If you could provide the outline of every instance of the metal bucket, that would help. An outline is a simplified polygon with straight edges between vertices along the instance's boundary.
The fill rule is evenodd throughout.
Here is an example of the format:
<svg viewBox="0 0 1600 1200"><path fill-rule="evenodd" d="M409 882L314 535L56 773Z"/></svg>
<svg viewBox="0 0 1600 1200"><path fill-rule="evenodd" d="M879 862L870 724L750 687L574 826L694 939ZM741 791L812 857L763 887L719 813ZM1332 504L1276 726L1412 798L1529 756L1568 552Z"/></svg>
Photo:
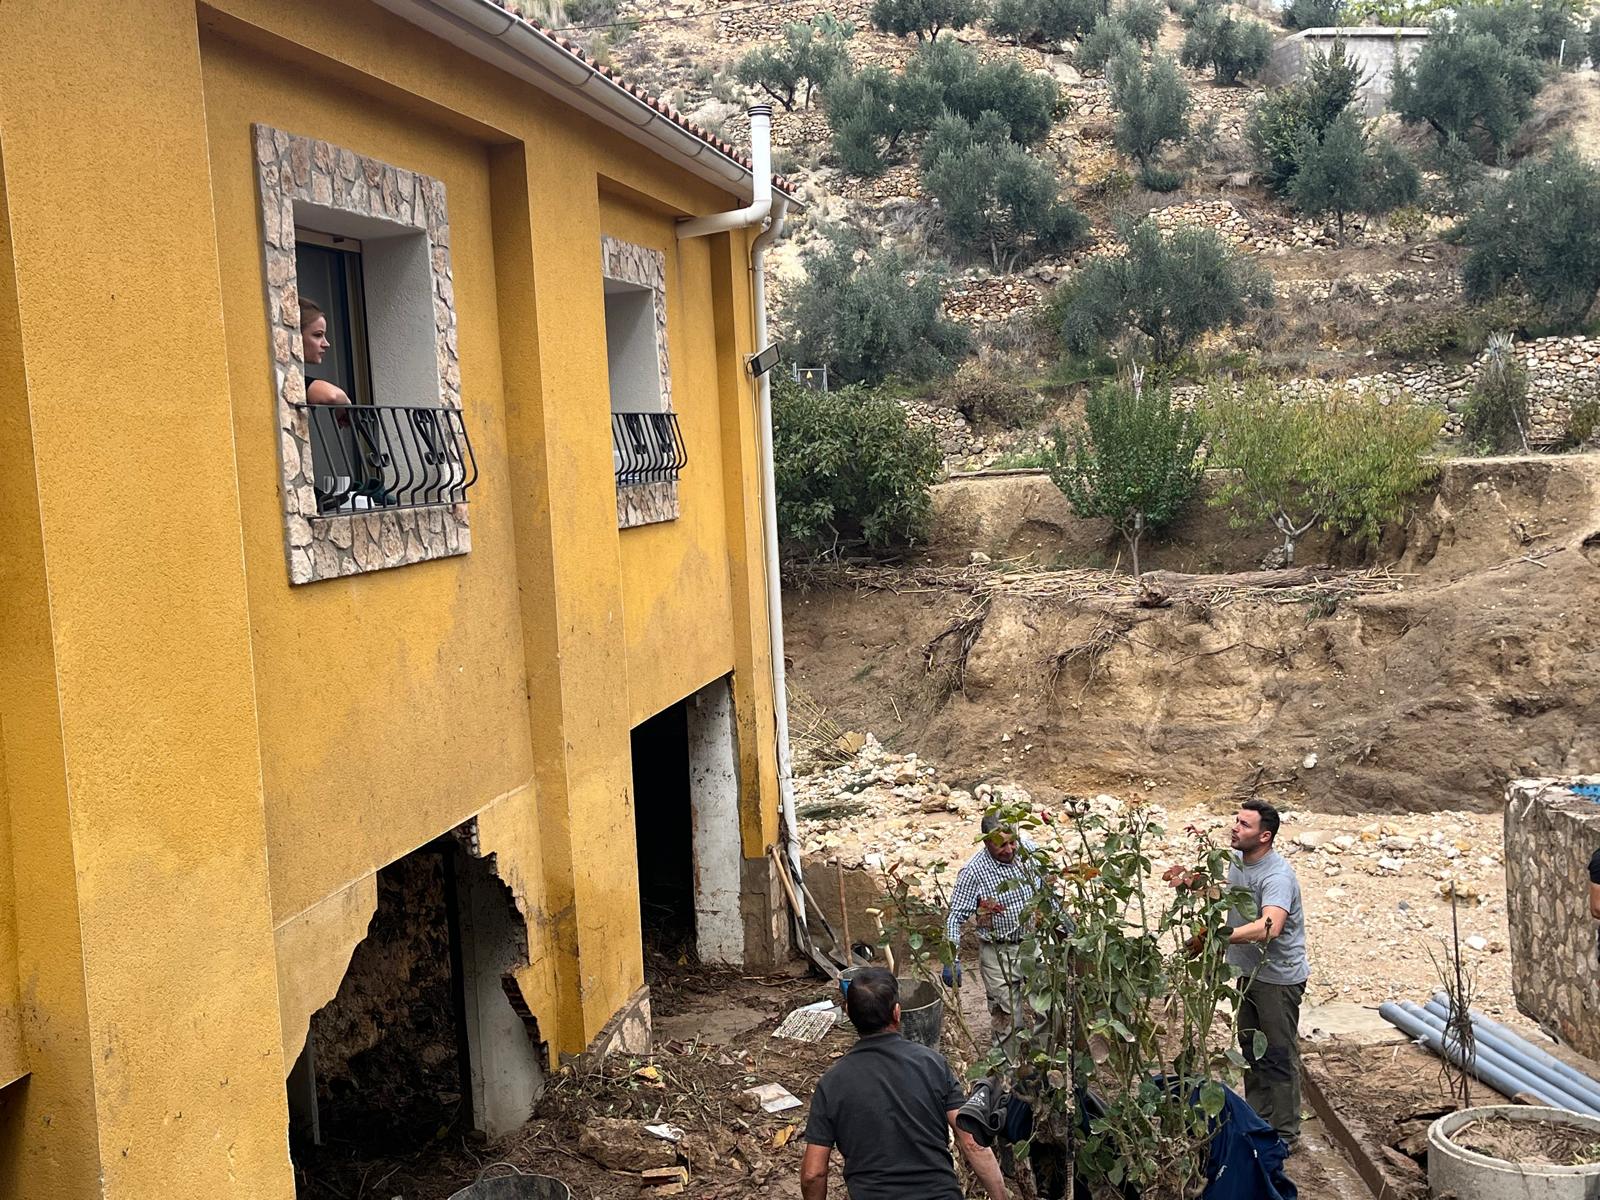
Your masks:
<svg viewBox="0 0 1600 1200"><path fill-rule="evenodd" d="M935 1049L939 1048L944 1008L943 999L932 984L921 980L902 978L899 981L902 1035L907 1039Z"/></svg>
<svg viewBox="0 0 1600 1200"><path fill-rule="evenodd" d="M571 1190L564 1182L553 1177L534 1174L519 1174L483 1179L452 1194L448 1200L571 1200Z"/></svg>

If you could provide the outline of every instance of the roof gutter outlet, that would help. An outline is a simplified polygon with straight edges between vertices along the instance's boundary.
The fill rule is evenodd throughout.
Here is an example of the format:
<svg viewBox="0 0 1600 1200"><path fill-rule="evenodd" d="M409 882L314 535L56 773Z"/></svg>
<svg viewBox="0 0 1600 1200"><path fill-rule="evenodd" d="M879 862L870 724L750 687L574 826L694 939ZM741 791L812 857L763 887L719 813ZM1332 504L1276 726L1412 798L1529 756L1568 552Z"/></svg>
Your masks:
<svg viewBox="0 0 1600 1200"><path fill-rule="evenodd" d="M702 217L680 220L676 234L680 240L695 238L760 224L766 220L771 211L773 199L770 130L772 109L769 104L757 104L748 109L750 126L752 173L752 202L742 208Z"/></svg>

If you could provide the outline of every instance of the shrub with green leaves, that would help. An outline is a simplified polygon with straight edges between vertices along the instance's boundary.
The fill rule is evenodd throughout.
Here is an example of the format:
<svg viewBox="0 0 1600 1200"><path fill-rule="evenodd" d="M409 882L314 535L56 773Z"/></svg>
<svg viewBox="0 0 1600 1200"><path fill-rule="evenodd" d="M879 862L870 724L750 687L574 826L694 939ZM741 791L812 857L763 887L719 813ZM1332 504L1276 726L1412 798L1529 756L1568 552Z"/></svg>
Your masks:
<svg viewBox="0 0 1600 1200"><path fill-rule="evenodd" d="M1482 453L1529 452L1528 433L1531 426L1528 398L1528 377L1525 368L1516 360L1514 344L1509 334L1501 332L1491 336L1485 358L1463 412L1463 437L1468 446Z"/></svg>
<svg viewBox="0 0 1600 1200"><path fill-rule="evenodd" d="M1127 0L1111 15L1134 39L1147 48L1155 46L1166 24L1167 11L1161 0Z"/></svg>
<svg viewBox="0 0 1600 1200"><path fill-rule="evenodd" d="M844 44L853 34L853 28L826 13L807 21L792 23L785 28L783 43L758 48L742 58L735 69L736 77L744 86L757 88L791 112L795 108L797 95L805 108L810 108L813 90L848 70L850 61Z"/></svg>
<svg viewBox="0 0 1600 1200"><path fill-rule="evenodd" d="M1344 24L1346 0L1293 0L1282 9L1280 16L1285 28L1295 31L1316 28L1338 27Z"/></svg>
<svg viewBox="0 0 1600 1200"><path fill-rule="evenodd" d="M1400 520L1416 492L1435 476L1437 469L1428 456L1442 424L1442 413L1427 408L1338 393L1323 397L1286 397L1268 380L1254 380L1239 386L1216 384L1209 391L1206 415L1211 451L1210 466L1228 468L1209 503L1235 509L1232 522L1239 527L1259 521L1269 524L1281 539L1281 564L1293 566L1297 541L1317 525L1375 544L1387 524Z"/></svg>
<svg viewBox="0 0 1600 1200"><path fill-rule="evenodd" d="M1288 190L1289 198L1300 211L1319 216L1331 213L1336 217L1340 245L1344 242L1346 217L1350 212L1379 217L1415 200L1420 190L1420 172L1391 141L1371 138L1362 121L1348 110L1335 119L1319 138L1308 138L1302 143L1296 172Z"/></svg>
<svg viewBox="0 0 1600 1200"><path fill-rule="evenodd" d="M900 36L915 35L918 41L935 41L941 31L960 29L976 22L985 13L980 0L874 0L870 13L870 20L875 29Z"/></svg>
<svg viewBox="0 0 1600 1200"><path fill-rule="evenodd" d="M1540 63L1518 44L1509 44L1493 34L1473 31L1463 17L1440 17L1415 61L1395 67L1389 104L1405 123L1430 125L1443 145L1452 137L1500 153L1532 110L1532 100L1543 85Z"/></svg>
<svg viewBox="0 0 1600 1200"><path fill-rule="evenodd" d="M995 0L989 25L991 32L1000 37L1010 38L1020 43L1058 44L1070 40L1080 40L1090 32L1098 21L1109 13L1109 0Z"/></svg>
<svg viewBox="0 0 1600 1200"><path fill-rule="evenodd" d="M929 490L942 470L942 458L931 430L911 428L902 404L866 388L851 386L823 392L781 378L773 383L773 452L779 533L785 541L820 553L863 545L877 550L913 542L924 534L930 510Z"/></svg>
<svg viewBox="0 0 1600 1200"><path fill-rule="evenodd" d="M1319 140L1327 128L1353 104L1365 75L1360 66L1346 54L1344 42L1336 40L1327 52L1312 48L1303 61L1301 74L1293 83L1266 93L1254 106L1247 122L1246 137L1260 161L1267 184L1281 194L1287 193L1307 141Z"/></svg>
<svg viewBox="0 0 1600 1200"><path fill-rule="evenodd" d="M1563 329L1580 324L1600 291L1600 168L1561 146L1544 159L1525 162L1503 180L1484 188L1474 209L1450 237L1469 249L1461 272L1468 299L1484 299L1512 287L1524 289L1551 322Z"/></svg>
<svg viewBox="0 0 1600 1200"><path fill-rule="evenodd" d="M1098 257L1086 264L1063 288L1055 307L1061 318L1064 342L1071 352L1093 353L1131 333L1138 335L1156 362L1170 362L1204 332L1244 321L1254 309L1272 304L1271 279L1249 259L1233 250L1212 230L1184 226L1166 235L1148 217L1126 233L1126 253Z"/></svg>
<svg viewBox="0 0 1600 1200"><path fill-rule="evenodd" d="M986 114L996 114L1004 123L1010 138L1028 146L1042 139L1051 129L1059 98L1058 88L1048 76L1026 69L1012 57L984 63L975 51L949 39L921 47L905 67L907 86L929 96L932 105L923 128L930 128L943 109L975 123Z"/></svg>
<svg viewBox="0 0 1600 1200"><path fill-rule="evenodd" d="M942 114L948 111L975 123L988 112L1004 121L1009 137L1022 144L1031 144L1046 136L1059 104L1055 83L1008 60L985 64L972 50L946 39L922 46L899 75L877 66L836 78L824 94L836 157L849 173L870 175L881 173L911 135L929 130Z"/></svg>
<svg viewBox="0 0 1600 1200"><path fill-rule="evenodd" d="M1139 545L1144 534L1167 524L1180 514L1196 491L1205 463L1202 455L1203 425L1196 413L1175 404L1168 390L1135 385L1110 384L1096 389L1086 400L1082 426L1069 430L1057 429L1049 474L1079 517L1108 520L1129 545L1133 575L1140 575Z"/></svg>
<svg viewBox="0 0 1600 1200"><path fill-rule="evenodd" d="M1591 63L1600 64L1600 16L1595 16L1591 21L1588 27L1586 37L1587 50Z"/></svg>
<svg viewBox="0 0 1600 1200"><path fill-rule="evenodd" d="M1100 19L1082 42L1074 61L1079 68L1090 70L1103 70L1109 61L1119 55L1125 48L1130 47L1137 53L1138 49L1137 42L1117 18L1108 17Z"/></svg>
<svg viewBox="0 0 1600 1200"><path fill-rule="evenodd" d="M890 378L925 380L948 374L971 347L968 333L942 315L941 279L896 248L878 250L857 262L855 246L839 237L801 255L807 278L792 290L782 323L792 331L799 362L829 366L831 377L845 383L879 383ZM913 283L906 282L912 273L921 276Z"/></svg>
<svg viewBox="0 0 1600 1200"><path fill-rule="evenodd" d="M1149 173L1165 145L1179 141L1188 134L1191 99L1189 90L1172 60L1164 55L1157 54L1146 64L1136 45L1127 44L1105 68L1110 100L1117 114L1113 131L1114 146L1121 152L1135 159L1143 172Z"/></svg>
<svg viewBox="0 0 1600 1200"><path fill-rule="evenodd" d="M1217 6L1199 12L1182 45L1180 56L1183 65L1193 68L1211 67L1216 81L1223 84L1235 84L1243 77L1255 77L1267 65L1272 49L1271 29L1259 21L1237 18Z"/></svg>
<svg viewBox="0 0 1600 1200"><path fill-rule="evenodd" d="M1004 122L993 113L984 113L976 126L949 112L935 126L923 148L921 181L926 192L938 201L944 229L952 241L963 251L986 253L995 269L1009 272L1024 255L1068 248L1083 238L1088 219L1059 197L1059 181L1055 170L1010 139Z"/></svg>

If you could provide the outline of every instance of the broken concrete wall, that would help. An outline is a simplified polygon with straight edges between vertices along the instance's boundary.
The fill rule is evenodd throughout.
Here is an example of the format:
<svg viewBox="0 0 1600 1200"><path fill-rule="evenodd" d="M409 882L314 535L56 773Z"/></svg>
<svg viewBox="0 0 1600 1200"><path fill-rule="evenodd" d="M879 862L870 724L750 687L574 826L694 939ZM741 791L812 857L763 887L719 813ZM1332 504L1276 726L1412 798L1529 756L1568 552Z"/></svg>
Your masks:
<svg viewBox="0 0 1600 1200"><path fill-rule="evenodd" d="M377 903L366 938L358 945L335 998L311 1018L319 1106L323 1133L376 1150L410 1148L466 1115L459 1037L459 1002L455 987L447 896L451 883L444 854L423 848L377 872Z"/></svg>
<svg viewBox="0 0 1600 1200"><path fill-rule="evenodd" d="M1573 783L1600 784L1600 775L1563 780L1523 779L1508 785L1505 815L1505 850L1513 993L1519 1009L1582 1054L1600 1058L1600 962L1597 958L1596 923L1589 917L1587 864L1600 845L1600 803L1571 791Z"/></svg>

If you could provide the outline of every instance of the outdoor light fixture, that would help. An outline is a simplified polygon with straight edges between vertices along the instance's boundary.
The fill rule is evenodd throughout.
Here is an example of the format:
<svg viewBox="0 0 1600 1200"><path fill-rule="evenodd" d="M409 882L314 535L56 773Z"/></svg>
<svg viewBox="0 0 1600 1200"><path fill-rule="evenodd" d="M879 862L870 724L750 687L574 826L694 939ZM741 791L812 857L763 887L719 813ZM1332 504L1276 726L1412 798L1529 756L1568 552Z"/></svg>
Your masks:
<svg viewBox="0 0 1600 1200"><path fill-rule="evenodd" d="M755 354L748 356L747 365L752 375L758 378L776 366L780 358L780 347L774 343Z"/></svg>

